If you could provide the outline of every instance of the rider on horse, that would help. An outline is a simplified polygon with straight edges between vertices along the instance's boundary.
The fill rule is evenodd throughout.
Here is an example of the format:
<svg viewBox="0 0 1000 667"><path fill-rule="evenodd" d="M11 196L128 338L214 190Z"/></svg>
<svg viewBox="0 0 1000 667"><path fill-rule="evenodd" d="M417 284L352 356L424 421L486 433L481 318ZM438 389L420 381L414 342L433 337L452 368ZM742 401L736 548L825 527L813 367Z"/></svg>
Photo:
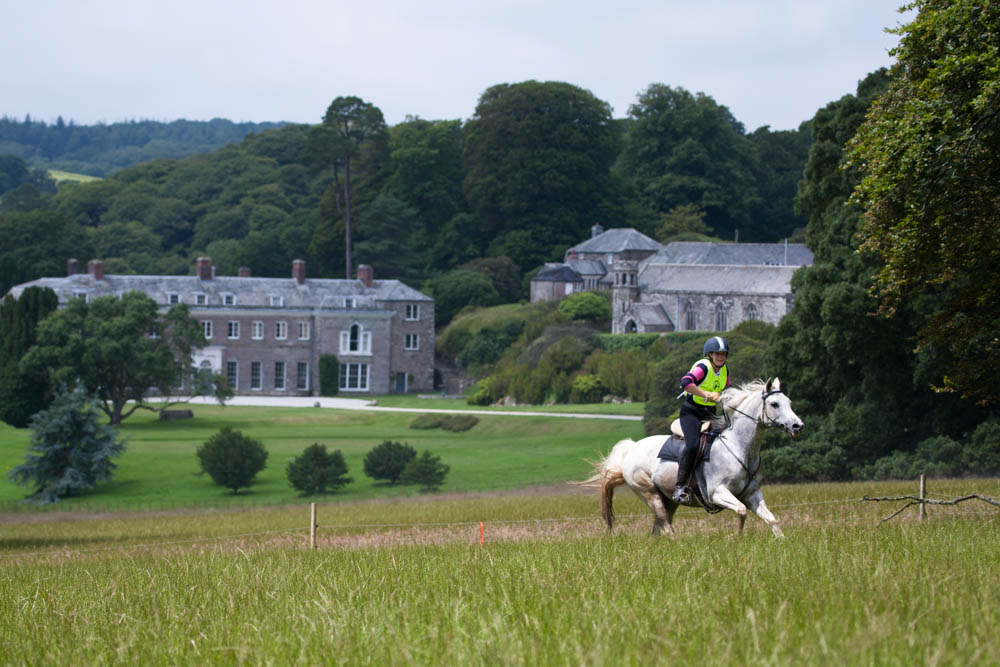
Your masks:
<svg viewBox="0 0 1000 667"><path fill-rule="evenodd" d="M726 362L728 351L727 341L717 336L707 340L703 348L704 358L695 363L689 372L682 377L680 385L686 395L682 404L679 418L685 441L683 452L680 457L676 483L672 500L682 504L690 502L689 485L698 448L702 421L709 419L716 414L715 404L719 401L721 392L729 386L728 368Z"/></svg>

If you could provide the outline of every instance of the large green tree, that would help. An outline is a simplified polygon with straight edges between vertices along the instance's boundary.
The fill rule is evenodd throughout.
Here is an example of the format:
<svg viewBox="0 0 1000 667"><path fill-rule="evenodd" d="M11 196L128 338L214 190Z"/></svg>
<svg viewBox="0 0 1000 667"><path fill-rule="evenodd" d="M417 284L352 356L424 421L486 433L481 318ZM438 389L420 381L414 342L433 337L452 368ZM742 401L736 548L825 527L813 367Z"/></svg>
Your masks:
<svg viewBox="0 0 1000 667"><path fill-rule="evenodd" d="M141 292L129 292L118 298L111 296L97 298L89 303L83 299L73 299L65 307L42 321L37 330L37 344L23 357L22 366L29 370L48 369L52 383L73 385L78 381L101 401L101 407L113 424L118 424L140 407L148 408L146 401L154 387L161 395L170 396L186 376L192 377L191 352L206 343L199 323L190 315L185 304L175 306L163 314L158 313L156 302Z"/></svg>
<svg viewBox="0 0 1000 667"><path fill-rule="evenodd" d="M766 358L767 373L777 375L807 425L803 438L793 444L775 441L779 449L766 455L776 461L784 461L783 475L819 479L850 477L852 471L896 450L911 451L920 440L937 434L958 438L982 417L955 397L935 396L928 386L928 378L948 360L929 349L914 356L912 338L926 304L915 301L891 320L872 316L878 305L869 293L872 277L880 266L876 255L858 251L862 211L848 200L860 176L845 161L844 146L864 120L867 107L888 87L888 75L881 69L859 83L856 95L847 95L819 110L811 123L813 142L797 201L800 212L809 218L805 239L816 257L813 266L800 269L793 278L794 308L781 321L769 342Z"/></svg>
<svg viewBox="0 0 1000 667"><path fill-rule="evenodd" d="M531 267L560 257L567 247L580 241L595 222L608 223L612 212L607 209L614 188L610 168L619 150L619 127L612 122L610 106L589 92L567 83L529 81L492 86L481 95L473 117L467 122L464 152L468 169L464 184L465 195L475 215L476 228L465 230L472 235L482 255L506 256L522 267Z"/></svg>
<svg viewBox="0 0 1000 667"><path fill-rule="evenodd" d="M933 311L917 332L920 344L941 346L951 352L955 361L935 384L986 404L1000 404L1000 392L993 377L1000 366L1000 116L1000 5L979 0L919 0L906 7L918 11L913 21L893 31L900 35L900 45L891 52L897 59L890 88L875 104L851 145L850 162L864 175L855 192L855 201L864 209L863 250L875 252L883 263L874 279L882 314L893 316L919 295L932 296Z"/></svg>
<svg viewBox="0 0 1000 667"><path fill-rule="evenodd" d="M705 211L707 223L717 235L732 239L737 228L741 230L741 239L759 240L765 237L767 221L755 220L752 214L760 201L754 174L755 158L754 148L745 135L743 126L733 116L728 108L717 103L710 96L656 83L649 86L629 109L629 122L619 167L634 183L641 201L650 209L660 214L666 214L680 205L693 204Z"/></svg>

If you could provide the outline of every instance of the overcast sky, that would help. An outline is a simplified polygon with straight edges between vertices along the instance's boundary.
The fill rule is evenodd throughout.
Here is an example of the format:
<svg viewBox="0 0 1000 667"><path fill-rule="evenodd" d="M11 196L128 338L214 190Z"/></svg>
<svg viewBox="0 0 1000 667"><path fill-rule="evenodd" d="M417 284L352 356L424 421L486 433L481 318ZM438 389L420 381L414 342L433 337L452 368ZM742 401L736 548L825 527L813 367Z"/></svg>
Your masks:
<svg viewBox="0 0 1000 667"><path fill-rule="evenodd" d="M568 82L587 89L613 107L614 117L624 117L638 94L653 82L705 93L729 108L749 132L765 124L776 130L795 128L825 104L855 90L857 82L873 70L893 62L887 52L898 40L883 30L904 20L897 0L574 0L477 2L473 0L271 0L0 0L0 115L53 122L60 115L79 124L149 119L319 122L333 97L353 94L380 107L391 126L411 115L429 119L468 119L482 92L491 85L529 80Z"/></svg>

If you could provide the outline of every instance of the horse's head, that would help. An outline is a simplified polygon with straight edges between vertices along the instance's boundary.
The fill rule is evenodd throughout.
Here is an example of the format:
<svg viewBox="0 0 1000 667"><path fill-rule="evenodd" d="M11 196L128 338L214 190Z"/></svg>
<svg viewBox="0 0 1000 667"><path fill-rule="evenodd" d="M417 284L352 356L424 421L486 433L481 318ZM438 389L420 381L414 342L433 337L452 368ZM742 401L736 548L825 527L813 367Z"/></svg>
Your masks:
<svg viewBox="0 0 1000 667"><path fill-rule="evenodd" d="M766 424L782 427L787 433L793 437L799 436L803 427L803 421L792 411L790 399L781 389L780 381L777 377L772 380L768 380L761 391L762 401L762 419Z"/></svg>

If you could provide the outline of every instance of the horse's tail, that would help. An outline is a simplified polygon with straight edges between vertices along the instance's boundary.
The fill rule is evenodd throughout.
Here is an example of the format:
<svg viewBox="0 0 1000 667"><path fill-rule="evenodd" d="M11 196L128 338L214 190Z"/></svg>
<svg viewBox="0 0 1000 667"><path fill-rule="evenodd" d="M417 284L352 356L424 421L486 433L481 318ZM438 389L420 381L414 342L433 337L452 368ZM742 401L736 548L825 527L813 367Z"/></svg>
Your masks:
<svg viewBox="0 0 1000 667"><path fill-rule="evenodd" d="M603 460L596 462L592 462L594 467L594 474L586 480L573 483L599 489L601 493L601 505L602 515L610 531L613 527L614 521L613 498L615 488L625 483L623 472L623 463L626 452L635 442L630 439L625 439L617 443Z"/></svg>

